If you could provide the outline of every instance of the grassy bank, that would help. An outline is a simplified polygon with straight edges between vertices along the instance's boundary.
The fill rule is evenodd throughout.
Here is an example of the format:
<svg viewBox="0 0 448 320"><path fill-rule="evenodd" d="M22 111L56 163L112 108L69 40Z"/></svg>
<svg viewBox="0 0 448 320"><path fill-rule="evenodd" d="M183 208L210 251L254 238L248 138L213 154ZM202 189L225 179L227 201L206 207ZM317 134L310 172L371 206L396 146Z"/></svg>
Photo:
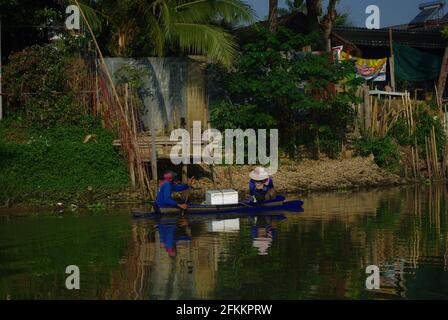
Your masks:
<svg viewBox="0 0 448 320"><path fill-rule="evenodd" d="M53 204L57 202L102 202L110 194L122 190L128 186L129 182L125 163L116 149L112 145L113 135L92 119L86 118L81 125L62 124L46 129L34 128L24 124L19 119L4 121L0 124L0 206L7 206L15 204ZM93 192L88 191L89 186Z"/></svg>

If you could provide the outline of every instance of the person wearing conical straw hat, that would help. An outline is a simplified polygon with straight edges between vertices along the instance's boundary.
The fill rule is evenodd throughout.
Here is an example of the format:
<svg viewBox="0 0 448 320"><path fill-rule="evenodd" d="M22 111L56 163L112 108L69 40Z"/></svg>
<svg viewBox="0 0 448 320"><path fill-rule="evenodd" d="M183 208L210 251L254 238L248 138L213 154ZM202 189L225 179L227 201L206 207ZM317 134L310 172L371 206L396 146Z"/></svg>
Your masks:
<svg viewBox="0 0 448 320"><path fill-rule="evenodd" d="M272 179L267 172L264 167L256 167L249 175L250 179L249 186L249 190L251 198L256 202L274 199L276 196L276 192L274 188L273 180Z"/></svg>

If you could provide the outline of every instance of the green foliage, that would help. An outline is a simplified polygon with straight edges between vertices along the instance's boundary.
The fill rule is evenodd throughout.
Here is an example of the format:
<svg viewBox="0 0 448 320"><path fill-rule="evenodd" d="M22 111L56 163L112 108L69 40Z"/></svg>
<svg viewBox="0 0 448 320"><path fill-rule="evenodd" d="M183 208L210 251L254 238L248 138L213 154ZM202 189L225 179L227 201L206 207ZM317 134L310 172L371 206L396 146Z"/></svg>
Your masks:
<svg viewBox="0 0 448 320"><path fill-rule="evenodd" d="M35 199L45 203L60 200L76 199L80 196L91 186L97 192L118 190L127 186L128 180L126 166L117 151L112 145L113 135L99 126L97 121L88 118L83 120L83 126L59 125L46 130L36 129L30 129L28 133L29 138L26 143L17 143L0 139L0 180L3 186L0 192L0 203L29 201ZM95 135L95 139L83 144L84 139L87 134ZM0 137L4 136L5 128L1 128Z"/></svg>
<svg viewBox="0 0 448 320"><path fill-rule="evenodd" d="M396 145L390 137L376 137L372 138L368 137L363 137L355 142L355 147L359 155L365 157L373 154L376 164L381 167L391 169L396 169L400 160L400 155L398 149Z"/></svg>
<svg viewBox="0 0 448 320"><path fill-rule="evenodd" d="M83 1L89 4L83 7L84 11L91 13L89 21L96 24L96 33L102 31L100 37L104 48L108 48L112 55L143 56L155 55L160 56L178 54L187 54L206 55L212 60L229 67L237 54L237 44L235 39L226 28L221 27L221 25L234 26L254 23L255 11L243 1L237 0L203 0L199 1L185 0L135 0L131 1L115 0L102 0L100 1Z"/></svg>
<svg viewBox="0 0 448 320"><path fill-rule="evenodd" d="M417 109L415 119L416 123L416 127L412 138L417 141L418 145L424 148L425 144L425 137L431 137L431 132L434 126L437 145L438 156L441 157L443 153L443 148L445 144L445 135L442 123L440 117L432 115L428 109L421 106Z"/></svg>
<svg viewBox="0 0 448 320"><path fill-rule="evenodd" d="M442 36L446 39L448 38L448 26L446 26L442 28L441 32Z"/></svg>
<svg viewBox="0 0 448 320"><path fill-rule="evenodd" d="M443 126L440 117L434 116L431 105L420 105L415 110L414 118L415 124L415 129L410 134L409 126L406 120L402 117L397 120L388 132L388 136L396 140L399 145L404 146L415 146L416 142L420 149L420 154L425 156L425 138L430 138L433 127L434 127L435 131L438 153L439 157L441 157L443 152L443 147L445 144L445 136Z"/></svg>
<svg viewBox="0 0 448 320"><path fill-rule="evenodd" d="M144 69L138 68L132 65L124 65L115 72L114 75L117 84L123 84L128 83L132 88L140 89L144 87L144 78L149 76L148 71Z"/></svg>
<svg viewBox="0 0 448 320"><path fill-rule="evenodd" d="M82 117L79 105L75 101L74 96L67 84L68 74L67 74L70 61L70 56L67 51L63 46L57 47L53 45L45 45L43 46L35 45L11 56L9 62L4 68L5 90L9 96L9 109L6 110L8 115L22 116L30 125L47 128L60 123L79 123Z"/></svg>
<svg viewBox="0 0 448 320"><path fill-rule="evenodd" d="M249 104L242 105L234 104L230 101L221 101L210 105L210 117L215 128L222 130L229 128L239 128L243 129L252 128L269 128L276 124L275 120L271 115L257 112L257 106Z"/></svg>
<svg viewBox="0 0 448 320"><path fill-rule="evenodd" d="M105 204L100 202L96 202L98 203L89 204L86 206L89 210L93 210L98 211L106 210L107 208Z"/></svg>
<svg viewBox="0 0 448 320"><path fill-rule="evenodd" d="M396 121L390 129L388 133L388 136L396 140L399 145L404 146L409 146L414 144L414 141L412 140L412 136L410 136L409 132L409 125L406 119L405 119L401 117Z"/></svg>
<svg viewBox="0 0 448 320"><path fill-rule="evenodd" d="M259 33L255 41L244 46L234 69L230 72L217 68L211 70L211 74L221 91L217 93L222 99L215 104L215 109L222 107L224 116L232 106L245 106L242 112L249 107L253 115L273 118L280 131L282 147L288 150L294 150L298 144L315 145L319 134L323 130L327 138L339 143L344 139L347 126L353 122L355 116L350 104L357 101L354 88L362 81L353 77L355 70L352 62L336 63L331 63L327 55L320 55L304 54L300 52L303 47L315 43L318 38L317 34L304 35L298 34L288 29L280 27L275 35L263 29ZM344 83L346 91L338 93L334 89L334 84ZM221 119L216 116L219 111L214 111L215 126L221 124ZM328 147L334 151L335 147Z"/></svg>

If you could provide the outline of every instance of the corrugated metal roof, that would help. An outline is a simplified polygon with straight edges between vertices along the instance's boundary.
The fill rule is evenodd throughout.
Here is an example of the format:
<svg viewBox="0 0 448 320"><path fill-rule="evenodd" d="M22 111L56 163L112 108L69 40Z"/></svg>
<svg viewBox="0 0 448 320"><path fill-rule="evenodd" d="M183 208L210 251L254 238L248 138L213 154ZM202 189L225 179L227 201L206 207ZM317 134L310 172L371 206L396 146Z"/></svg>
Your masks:
<svg viewBox="0 0 448 320"><path fill-rule="evenodd" d="M422 48L446 48L448 41L442 37L439 29L427 30L413 30L393 29L393 38L394 42L413 47ZM380 29L376 30L374 29L370 30L365 28L347 27L335 27L333 30L334 33L348 40L356 45L375 46L382 47L389 46L389 29Z"/></svg>

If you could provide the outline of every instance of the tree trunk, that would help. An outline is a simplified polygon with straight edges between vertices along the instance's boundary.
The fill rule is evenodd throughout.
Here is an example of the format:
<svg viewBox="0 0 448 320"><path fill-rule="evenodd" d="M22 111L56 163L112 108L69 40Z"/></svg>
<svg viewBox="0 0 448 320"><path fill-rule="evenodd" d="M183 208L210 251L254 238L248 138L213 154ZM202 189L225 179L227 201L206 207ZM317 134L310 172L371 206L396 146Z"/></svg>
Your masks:
<svg viewBox="0 0 448 320"><path fill-rule="evenodd" d="M309 32L322 31L322 37L320 42L320 46L328 51L328 41L330 38L334 22L337 16L336 7L338 0L329 0L326 14L321 19L322 13L322 0L306 0L307 12L308 24Z"/></svg>
<svg viewBox="0 0 448 320"><path fill-rule="evenodd" d="M322 4L321 0L306 0L307 13L308 23L309 30L310 32L319 31L320 26L319 23L319 17L321 16L322 10Z"/></svg>
<svg viewBox="0 0 448 320"><path fill-rule="evenodd" d="M334 22L337 16L336 7L337 0L330 0L328 6L327 13L324 17L321 26L322 24L323 34L323 44L327 44L330 38ZM331 47L325 46L327 47L327 51L331 51Z"/></svg>
<svg viewBox="0 0 448 320"><path fill-rule="evenodd" d="M277 16L278 12L278 0L269 0L269 17L268 21L269 27L269 31L273 33L276 33L278 26L278 20Z"/></svg>

